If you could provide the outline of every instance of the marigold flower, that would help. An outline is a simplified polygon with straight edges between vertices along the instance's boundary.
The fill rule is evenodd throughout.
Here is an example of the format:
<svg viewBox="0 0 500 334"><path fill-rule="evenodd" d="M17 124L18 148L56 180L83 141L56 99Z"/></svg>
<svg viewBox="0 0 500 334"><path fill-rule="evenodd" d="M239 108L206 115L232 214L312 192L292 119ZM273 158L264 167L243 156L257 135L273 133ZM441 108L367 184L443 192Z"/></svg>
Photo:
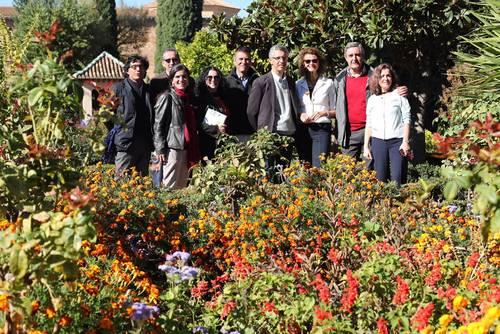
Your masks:
<svg viewBox="0 0 500 334"><path fill-rule="evenodd" d="M107 317L102 318L99 323L99 328L106 330L112 330L113 328L113 323L111 319Z"/></svg>
<svg viewBox="0 0 500 334"><path fill-rule="evenodd" d="M458 311L463 308L467 306L469 302L466 298L460 295L457 295L453 300L453 309L454 311Z"/></svg>
<svg viewBox="0 0 500 334"><path fill-rule="evenodd" d="M439 322L440 326L444 328L448 327L452 320L453 322L453 316L448 314L444 314L439 318Z"/></svg>
<svg viewBox="0 0 500 334"><path fill-rule="evenodd" d="M62 315L58 322L58 323L61 327L65 327L70 325L72 322L72 318L66 315Z"/></svg>
<svg viewBox="0 0 500 334"><path fill-rule="evenodd" d="M0 294L0 311L5 312L7 312L9 309L9 304L8 300L10 297L10 296L6 294L2 294L1 296Z"/></svg>
<svg viewBox="0 0 500 334"><path fill-rule="evenodd" d="M45 311L45 313L49 319L53 318L55 316L56 312L53 308L49 306Z"/></svg>

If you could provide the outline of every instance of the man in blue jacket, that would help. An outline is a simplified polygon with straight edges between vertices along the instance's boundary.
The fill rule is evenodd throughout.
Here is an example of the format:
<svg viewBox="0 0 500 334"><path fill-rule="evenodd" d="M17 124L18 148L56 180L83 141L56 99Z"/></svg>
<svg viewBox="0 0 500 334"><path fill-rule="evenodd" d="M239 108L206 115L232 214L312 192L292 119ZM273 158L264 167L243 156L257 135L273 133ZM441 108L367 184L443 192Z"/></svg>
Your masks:
<svg viewBox="0 0 500 334"><path fill-rule="evenodd" d="M143 176L148 175L149 162L151 153L153 149L152 131L152 127L154 120L153 110L150 99L150 87L144 81L149 64L146 58L135 55L128 58L124 69L125 73L125 79L121 82L113 87L114 91L120 102L117 112L118 123L121 127L116 134L114 140L117 150L117 154L115 160L115 168L117 175L121 175L126 169L135 168Z"/></svg>

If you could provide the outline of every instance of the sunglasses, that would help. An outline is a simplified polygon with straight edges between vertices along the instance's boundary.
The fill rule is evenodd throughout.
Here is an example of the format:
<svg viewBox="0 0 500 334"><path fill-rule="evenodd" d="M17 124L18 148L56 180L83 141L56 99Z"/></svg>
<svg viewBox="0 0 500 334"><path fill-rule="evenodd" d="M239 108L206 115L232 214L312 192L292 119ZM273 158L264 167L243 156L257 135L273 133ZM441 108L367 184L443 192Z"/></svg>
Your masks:
<svg viewBox="0 0 500 334"><path fill-rule="evenodd" d="M212 80L219 81L220 79L220 77L218 76L208 76L207 75L206 80Z"/></svg>
<svg viewBox="0 0 500 334"><path fill-rule="evenodd" d="M318 63L318 59L317 58L315 59L306 59L305 58L304 63L308 64L313 63L315 64Z"/></svg>
<svg viewBox="0 0 500 334"><path fill-rule="evenodd" d="M176 58L169 58L167 59L163 59L165 62L170 63L177 63L179 60Z"/></svg>

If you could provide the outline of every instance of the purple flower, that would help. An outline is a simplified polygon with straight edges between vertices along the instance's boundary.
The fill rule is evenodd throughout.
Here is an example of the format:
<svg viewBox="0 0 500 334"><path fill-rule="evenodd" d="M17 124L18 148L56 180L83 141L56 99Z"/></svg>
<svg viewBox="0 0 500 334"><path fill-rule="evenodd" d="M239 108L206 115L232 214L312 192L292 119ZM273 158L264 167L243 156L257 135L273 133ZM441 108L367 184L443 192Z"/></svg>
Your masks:
<svg viewBox="0 0 500 334"><path fill-rule="evenodd" d="M180 273L181 279L182 281L189 280L196 277L199 273L199 269L197 268L192 267L188 266L185 266L181 268Z"/></svg>
<svg viewBox="0 0 500 334"><path fill-rule="evenodd" d="M155 314L159 313L159 308L156 306L150 306L143 303L135 302L132 306L132 310L131 319L134 321L142 321L154 318Z"/></svg>
<svg viewBox="0 0 500 334"><path fill-rule="evenodd" d="M221 334L240 334L240 332L236 330L232 331L228 331L223 329L221 330Z"/></svg>
<svg viewBox="0 0 500 334"><path fill-rule="evenodd" d="M162 271L166 272L168 274L180 274L180 270L176 267L169 265L160 265L158 268Z"/></svg>
<svg viewBox="0 0 500 334"><path fill-rule="evenodd" d="M193 333L198 333L207 334L209 333L208 329L202 326L198 326L193 329Z"/></svg>
<svg viewBox="0 0 500 334"><path fill-rule="evenodd" d="M458 207L456 205L450 204L452 205L448 205L448 208L447 206L449 213L454 213L457 209Z"/></svg>
<svg viewBox="0 0 500 334"><path fill-rule="evenodd" d="M179 251L177 251L172 254L173 255L166 255L166 260L172 262L178 259L179 260L180 260L184 263L185 263L189 260L190 256L190 254L186 252Z"/></svg>

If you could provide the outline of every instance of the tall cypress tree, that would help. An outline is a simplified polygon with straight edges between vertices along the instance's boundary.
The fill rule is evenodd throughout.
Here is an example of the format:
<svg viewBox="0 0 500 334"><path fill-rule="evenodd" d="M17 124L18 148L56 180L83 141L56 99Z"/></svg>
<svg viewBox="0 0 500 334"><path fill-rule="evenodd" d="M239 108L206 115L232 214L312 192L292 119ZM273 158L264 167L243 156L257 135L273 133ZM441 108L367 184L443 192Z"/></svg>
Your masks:
<svg viewBox="0 0 500 334"><path fill-rule="evenodd" d="M97 12L101 14L102 20L106 22L109 36L107 39L108 41L105 46L104 50L114 55L114 56L118 56L117 40L118 32L117 25L116 4L115 0L95 0Z"/></svg>
<svg viewBox="0 0 500 334"><path fill-rule="evenodd" d="M175 42L180 41L191 42L196 32L202 28L202 20L201 11L202 13L203 0L158 0L158 4L156 20L156 53L155 55L157 72L161 72L161 58L164 49L175 47Z"/></svg>

